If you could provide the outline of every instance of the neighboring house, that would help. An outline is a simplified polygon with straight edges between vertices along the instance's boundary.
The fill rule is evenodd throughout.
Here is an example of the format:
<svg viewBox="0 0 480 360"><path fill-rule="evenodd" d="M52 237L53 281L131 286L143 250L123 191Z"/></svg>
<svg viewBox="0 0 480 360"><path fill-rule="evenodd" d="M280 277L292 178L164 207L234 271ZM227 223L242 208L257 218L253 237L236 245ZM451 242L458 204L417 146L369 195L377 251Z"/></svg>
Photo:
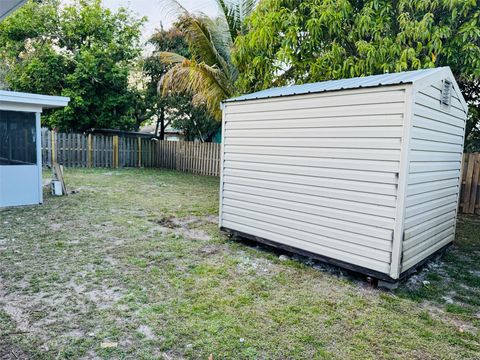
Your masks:
<svg viewBox="0 0 480 360"><path fill-rule="evenodd" d="M218 143L218 144L222 143L222 127L220 126L215 130L213 131L209 134L207 134L204 140L207 142Z"/></svg>
<svg viewBox="0 0 480 360"><path fill-rule="evenodd" d="M178 129L176 129L171 126L167 126L165 130L165 135L164 140L173 141L183 141L185 137L183 131ZM142 127L141 127L139 132L142 133L147 134L156 135L155 132L156 128L155 124L150 124Z"/></svg>
<svg viewBox="0 0 480 360"><path fill-rule="evenodd" d="M113 136L116 135L120 137L135 137L150 138L154 138L153 134L152 134L141 132L128 131L111 129L92 129L85 132L88 134L90 133L93 134L109 136Z"/></svg>
<svg viewBox="0 0 480 360"><path fill-rule="evenodd" d="M177 129L171 126L167 126L165 130L165 135L164 140L171 141L186 141L185 134L183 130ZM222 132L221 126L217 129L212 131L204 135L202 140L198 135L193 141L209 142L216 143L221 143L222 139ZM143 133L150 134L154 135L156 128L155 124L149 124L151 125L146 125L140 128L140 132Z"/></svg>

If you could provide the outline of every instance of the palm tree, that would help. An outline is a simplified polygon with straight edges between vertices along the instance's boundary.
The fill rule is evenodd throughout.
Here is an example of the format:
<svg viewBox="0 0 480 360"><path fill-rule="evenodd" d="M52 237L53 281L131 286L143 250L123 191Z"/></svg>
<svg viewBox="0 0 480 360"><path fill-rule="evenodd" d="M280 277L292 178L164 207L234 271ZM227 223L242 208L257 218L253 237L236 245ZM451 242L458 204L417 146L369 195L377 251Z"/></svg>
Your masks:
<svg viewBox="0 0 480 360"><path fill-rule="evenodd" d="M178 20L177 25L184 34L192 55L190 59L175 53L161 51L158 55L163 63L172 65L170 69L162 78L159 83L159 90L164 95L169 92L182 93L188 93L193 95L194 104L204 104L212 116L217 120L221 119L220 101L235 95L235 83L238 73L231 60L230 52L236 37L245 32L244 23L245 19L253 10L257 0L216 0L220 10L220 16L213 19L202 13L191 14L175 0L170 0L173 6L180 11L181 15Z"/></svg>

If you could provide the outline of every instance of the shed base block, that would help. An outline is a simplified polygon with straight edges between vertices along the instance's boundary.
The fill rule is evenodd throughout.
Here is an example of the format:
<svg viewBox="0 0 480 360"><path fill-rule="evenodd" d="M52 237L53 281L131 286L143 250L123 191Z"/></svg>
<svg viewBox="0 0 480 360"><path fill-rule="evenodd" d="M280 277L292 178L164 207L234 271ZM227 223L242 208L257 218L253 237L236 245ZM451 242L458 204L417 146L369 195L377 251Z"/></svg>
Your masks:
<svg viewBox="0 0 480 360"><path fill-rule="evenodd" d="M377 285L377 287L388 290L392 291L398 288L399 286L400 281L392 282L385 281L381 280L378 280Z"/></svg>
<svg viewBox="0 0 480 360"><path fill-rule="evenodd" d="M362 274L368 277L372 277L378 281L378 286L384 288L392 290L397 288L400 282L404 281L411 275L416 272L419 268L432 259L444 253L448 247L454 243L449 243L418 263L413 267L401 273L399 279L394 279L387 274L366 268L340 260L321 255L266 239L234 230L222 227L219 228L221 230L233 236L246 239L260 243L293 253L307 257L357 273Z"/></svg>

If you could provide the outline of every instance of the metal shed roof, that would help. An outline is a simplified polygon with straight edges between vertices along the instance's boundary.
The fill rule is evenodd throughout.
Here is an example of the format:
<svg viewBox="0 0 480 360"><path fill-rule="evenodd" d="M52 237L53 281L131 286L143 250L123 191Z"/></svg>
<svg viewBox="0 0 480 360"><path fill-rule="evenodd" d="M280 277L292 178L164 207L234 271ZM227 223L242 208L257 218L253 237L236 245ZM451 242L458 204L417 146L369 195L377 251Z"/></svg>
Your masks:
<svg viewBox="0 0 480 360"><path fill-rule="evenodd" d="M442 72L446 68L433 68L413 71L409 71L397 73L393 73L352 78L348 79L334 80L298 85L280 87L268 89L226 100L223 102L231 102L251 100L304 94L362 88L374 87L388 85L393 85L409 83L413 83L418 80L431 75L436 72Z"/></svg>

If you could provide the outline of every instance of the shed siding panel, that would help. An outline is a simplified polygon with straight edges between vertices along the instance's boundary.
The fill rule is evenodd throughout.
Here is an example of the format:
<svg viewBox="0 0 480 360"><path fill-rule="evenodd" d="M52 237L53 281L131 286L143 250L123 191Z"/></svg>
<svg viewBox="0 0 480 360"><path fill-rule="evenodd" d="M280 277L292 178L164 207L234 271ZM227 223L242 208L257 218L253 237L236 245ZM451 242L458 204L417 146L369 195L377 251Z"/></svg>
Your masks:
<svg viewBox="0 0 480 360"><path fill-rule="evenodd" d="M284 98L279 97L270 99L254 101L240 102L228 104L228 108L238 114L266 112L290 111L295 110L326 108L334 109L335 108L350 109L353 114L358 114L360 109L376 109L380 111L379 114L383 113L384 104L387 104L398 111L391 113L403 113L403 109L398 99L403 99L404 92L403 87L392 87L390 88L379 88L372 90L363 92L358 90L330 93L286 97Z"/></svg>
<svg viewBox="0 0 480 360"><path fill-rule="evenodd" d="M286 182L292 184L311 185L323 188L328 191L332 189L349 190L360 193L358 194L363 197L376 194L396 196L396 186L389 184L382 184L357 181L346 179L332 179L323 177L315 177L307 175L289 174L284 174L278 175L277 173L247 170L235 169L225 167L224 172L225 176L238 177L253 179L260 179L274 182L276 184L279 182ZM356 199L356 195L352 193L352 199Z"/></svg>
<svg viewBox="0 0 480 360"><path fill-rule="evenodd" d="M390 267L401 147L405 90L404 85L371 89L364 89L232 103L227 103L224 112L224 148L221 203L221 226L322 255L388 274Z"/></svg>
<svg viewBox="0 0 480 360"><path fill-rule="evenodd" d="M407 186L402 267L403 272L453 240L454 236L456 211L459 192L459 180L463 148L463 143L466 115L459 100L459 95L453 90L450 106L440 105L442 82L437 81L429 86L417 92L414 99L412 125L408 182Z"/></svg>

